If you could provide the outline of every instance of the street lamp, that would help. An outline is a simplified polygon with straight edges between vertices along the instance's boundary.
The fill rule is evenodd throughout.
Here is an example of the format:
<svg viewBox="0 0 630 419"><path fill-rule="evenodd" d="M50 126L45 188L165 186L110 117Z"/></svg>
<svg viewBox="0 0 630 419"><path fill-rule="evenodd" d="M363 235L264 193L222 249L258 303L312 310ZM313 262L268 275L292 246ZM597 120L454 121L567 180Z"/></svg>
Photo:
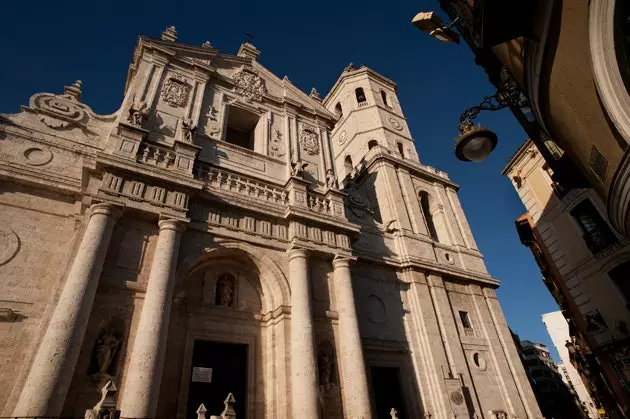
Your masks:
<svg viewBox="0 0 630 419"><path fill-rule="evenodd" d="M500 110L510 106L520 106L525 99L513 80L508 76L494 95L485 97L480 104L466 109L459 118L459 135L456 139L455 153L458 159L462 161L482 162L487 159L498 143L498 136L486 126L479 125L475 126L473 122L480 112L485 110L494 111ZM460 18L456 18L445 27L441 18L433 12L420 12L412 19L412 23L420 30L441 41L459 43L459 35L451 29Z"/></svg>
<svg viewBox="0 0 630 419"><path fill-rule="evenodd" d="M443 42L450 42L460 44L459 34L450 28L459 20L459 16L448 25L444 26L443 20L438 15L433 12L419 12L412 20L412 24L422 31L427 33L431 36Z"/></svg>

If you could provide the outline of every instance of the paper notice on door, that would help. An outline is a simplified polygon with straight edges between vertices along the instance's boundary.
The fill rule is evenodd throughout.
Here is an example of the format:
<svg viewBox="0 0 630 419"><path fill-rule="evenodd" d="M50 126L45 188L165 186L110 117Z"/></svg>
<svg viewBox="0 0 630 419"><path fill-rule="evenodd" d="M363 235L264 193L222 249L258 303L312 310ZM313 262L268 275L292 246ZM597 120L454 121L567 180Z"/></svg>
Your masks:
<svg viewBox="0 0 630 419"><path fill-rule="evenodd" d="M198 367L193 367L192 374L192 382L208 383L212 383L212 368Z"/></svg>

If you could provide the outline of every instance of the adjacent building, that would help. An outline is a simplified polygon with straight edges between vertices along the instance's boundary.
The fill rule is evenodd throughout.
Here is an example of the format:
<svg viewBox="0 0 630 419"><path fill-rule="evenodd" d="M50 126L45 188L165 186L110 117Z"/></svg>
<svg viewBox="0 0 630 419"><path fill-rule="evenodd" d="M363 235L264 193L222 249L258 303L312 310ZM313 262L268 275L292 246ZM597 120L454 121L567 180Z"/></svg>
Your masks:
<svg viewBox="0 0 630 419"><path fill-rule="evenodd" d="M605 204L610 223L628 236L630 232L630 156L628 144L630 140L630 6L626 0L595 0L587 2L577 0L536 2L521 0L510 2L498 0L440 0L440 6L454 22L454 26L476 56L475 62L486 70L491 81L498 89L496 98L506 102L555 173L554 177L567 187L580 187L587 183ZM567 154L560 159L554 152L554 140Z"/></svg>
<svg viewBox="0 0 630 419"><path fill-rule="evenodd" d="M553 172L531 140L527 140L514 155L502 173L509 178L527 210L516 222L516 228L522 243L530 248L542 272L543 281L560 307L562 314L567 319L571 341L568 349L573 363L583 377L594 402L611 416L623 414L627 416L630 406L627 389L630 377L630 340L628 326L630 320L628 284L630 261L630 242L613 229L606 216L605 206L594 189L584 188L567 190L553 178Z"/></svg>
<svg viewBox="0 0 630 419"><path fill-rule="evenodd" d="M100 387L111 380L118 388L117 406L126 418L192 418L202 402L212 415L221 411L226 394L233 393L237 418L388 418L393 408L400 418L478 417L492 419L541 417L495 293L500 283L488 273L457 196L458 186L443 172L421 163L397 95L397 83L366 67L346 67L324 100L315 89L306 95L287 78L274 75L259 62L260 51L248 42L235 55L222 53L206 42L200 46L180 43L172 26L159 39L140 37L131 60L121 108L109 116L96 114L81 99L83 85L78 81L58 93L38 93L17 113L0 116L0 410L3 416L80 416L100 399Z"/></svg>
<svg viewBox="0 0 630 419"><path fill-rule="evenodd" d="M563 380L569 389L579 400L581 405L589 418L593 419L599 417L597 410L589 393L585 386L579 373L571 362L571 359L567 345L572 343L571 337L569 331L569 326L564 316L560 310L555 312L543 314L542 319L546 327L554 345L558 352L562 363L556 364Z"/></svg>
<svg viewBox="0 0 630 419"><path fill-rule="evenodd" d="M562 419L575 419L588 417L583 411L577 399L573 396L564 382L556 364L551 358L549 351L545 344L523 340L521 343L523 358L527 369L532 380L534 391L542 413L545 418Z"/></svg>

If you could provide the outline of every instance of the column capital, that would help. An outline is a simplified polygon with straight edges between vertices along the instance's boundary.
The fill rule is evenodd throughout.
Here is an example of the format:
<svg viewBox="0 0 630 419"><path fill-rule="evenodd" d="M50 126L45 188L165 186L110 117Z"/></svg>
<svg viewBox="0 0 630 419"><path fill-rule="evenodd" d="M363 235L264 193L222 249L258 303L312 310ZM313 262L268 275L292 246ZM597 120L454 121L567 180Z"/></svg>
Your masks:
<svg viewBox="0 0 630 419"><path fill-rule="evenodd" d="M185 230L188 223L186 221L178 219L161 219L158 223L159 229L160 231L167 230L173 230L178 232L182 232Z"/></svg>
<svg viewBox="0 0 630 419"><path fill-rule="evenodd" d="M357 260L356 259L356 257L347 256L343 256L338 254L334 256L333 261L333 268L336 269L344 267L349 267L351 261Z"/></svg>
<svg viewBox="0 0 630 419"><path fill-rule="evenodd" d="M108 202L102 202L98 203L90 205L90 217L98 214L108 216L117 219L122 215L122 207Z"/></svg>
<svg viewBox="0 0 630 419"><path fill-rule="evenodd" d="M291 260L295 258L304 258L306 259L308 254L306 249L298 247L292 247L287 250L287 254L289 258L289 260Z"/></svg>

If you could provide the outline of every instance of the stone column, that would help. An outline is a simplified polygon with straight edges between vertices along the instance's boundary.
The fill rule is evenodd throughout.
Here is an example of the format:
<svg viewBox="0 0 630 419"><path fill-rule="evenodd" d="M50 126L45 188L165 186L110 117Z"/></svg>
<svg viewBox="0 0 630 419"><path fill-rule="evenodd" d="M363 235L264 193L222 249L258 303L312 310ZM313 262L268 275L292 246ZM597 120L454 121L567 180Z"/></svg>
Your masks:
<svg viewBox="0 0 630 419"><path fill-rule="evenodd" d="M52 317L34 359L29 373L12 416L60 416L63 407L82 345L84 337L114 225L121 212L117 207L106 203L101 203L90 206L90 218Z"/></svg>
<svg viewBox="0 0 630 419"><path fill-rule="evenodd" d="M338 357L341 380L341 388L345 414L348 418L357 419L367 419L372 418L367 379L353 292L349 263L349 259L336 256L333 261L334 277L334 289L336 297L336 306L339 316L339 325L338 344L339 352Z"/></svg>
<svg viewBox="0 0 630 419"><path fill-rule="evenodd" d="M150 274L140 317L137 327L128 368L125 374L125 383L122 389L121 416L133 418L153 418L156 412L162 375L164 356L174 283L174 278L181 234L184 229L184 223L178 220L161 220L159 224L159 234L153 258Z"/></svg>
<svg viewBox="0 0 630 419"><path fill-rule="evenodd" d="M313 325L311 313L311 300L308 273L307 255L304 249L293 248L288 251L289 262L291 293L291 351L292 417L297 418L311 419L318 418L318 404L317 371L314 352L313 335Z"/></svg>

